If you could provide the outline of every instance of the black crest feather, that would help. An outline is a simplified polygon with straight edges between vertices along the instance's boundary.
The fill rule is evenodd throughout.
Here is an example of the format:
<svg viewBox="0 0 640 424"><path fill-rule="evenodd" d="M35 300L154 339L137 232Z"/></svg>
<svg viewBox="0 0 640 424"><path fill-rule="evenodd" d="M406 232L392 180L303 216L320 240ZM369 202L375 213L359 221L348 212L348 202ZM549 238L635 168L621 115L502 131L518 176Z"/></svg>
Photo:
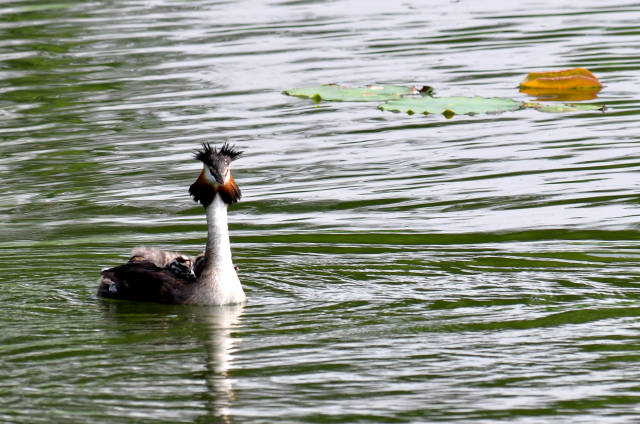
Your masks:
<svg viewBox="0 0 640 424"><path fill-rule="evenodd" d="M200 150L195 150L194 152L194 158L208 165L211 161L211 157L214 151L214 150L209 143L202 143L202 149Z"/></svg>
<svg viewBox="0 0 640 424"><path fill-rule="evenodd" d="M232 160L234 160L241 156L243 153L243 151L238 150L235 145L231 145L225 142L221 147L219 151L219 154L227 156Z"/></svg>
<svg viewBox="0 0 640 424"><path fill-rule="evenodd" d="M202 143L202 149L195 150L194 155L196 159L208 165L211 165L214 156L226 156L232 161L236 159L241 156L243 152L239 150L233 145L226 142L218 149L205 142L206 143Z"/></svg>

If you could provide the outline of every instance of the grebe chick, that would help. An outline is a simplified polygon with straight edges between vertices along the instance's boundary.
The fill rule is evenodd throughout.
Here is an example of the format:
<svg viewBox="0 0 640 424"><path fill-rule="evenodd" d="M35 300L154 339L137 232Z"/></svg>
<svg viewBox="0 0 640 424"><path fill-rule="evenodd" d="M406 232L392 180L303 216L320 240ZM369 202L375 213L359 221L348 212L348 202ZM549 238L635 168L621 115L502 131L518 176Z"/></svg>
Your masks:
<svg viewBox="0 0 640 424"><path fill-rule="evenodd" d="M174 252L166 251L150 247L143 246L133 248L129 262L136 262L147 261L152 263L159 268L166 268L175 274L192 280L196 280L195 266L196 258ZM204 254L200 254L198 258L204 258Z"/></svg>
<svg viewBox="0 0 640 424"><path fill-rule="evenodd" d="M155 265L162 268L167 266L173 260L181 256L185 258L194 259L189 256L174 252L166 251L151 247L143 246L139 246L132 249L131 255L129 260L130 262L149 261Z"/></svg>
<svg viewBox="0 0 640 424"><path fill-rule="evenodd" d="M203 143L202 149L195 152L195 158L203 163L203 168L197 180L190 186L189 191L194 200L201 203L205 207L208 229L208 238L204 254L194 257L147 247L134 248L129 262L113 268L103 270L99 279L98 296L142 301L210 305L242 303L246 298L232 261L227 218L227 207L240 199L242 193L230 173L230 164L243 153L226 143L218 149L212 147L207 143Z"/></svg>

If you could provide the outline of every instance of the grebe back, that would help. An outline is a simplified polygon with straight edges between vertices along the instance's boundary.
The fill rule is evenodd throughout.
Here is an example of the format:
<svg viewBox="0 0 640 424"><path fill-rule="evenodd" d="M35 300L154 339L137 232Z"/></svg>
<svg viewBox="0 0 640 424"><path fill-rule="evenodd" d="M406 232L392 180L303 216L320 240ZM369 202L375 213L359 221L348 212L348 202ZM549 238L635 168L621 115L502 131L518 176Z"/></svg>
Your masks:
<svg viewBox="0 0 640 424"><path fill-rule="evenodd" d="M135 247L128 263L102 271L97 294L102 297L169 303L216 305L239 303L247 301L232 260L228 229L227 214L228 205L237 202L242 193L230 173L230 164L243 153L226 143L218 149L213 148L207 143L203 143L202 149L195 152L195 158L203 163L203 168L197 180L190 186L189 191L195 201L199 202L205 207L208 229L208 238L204 254L194 257L147 247Z"/></svg>

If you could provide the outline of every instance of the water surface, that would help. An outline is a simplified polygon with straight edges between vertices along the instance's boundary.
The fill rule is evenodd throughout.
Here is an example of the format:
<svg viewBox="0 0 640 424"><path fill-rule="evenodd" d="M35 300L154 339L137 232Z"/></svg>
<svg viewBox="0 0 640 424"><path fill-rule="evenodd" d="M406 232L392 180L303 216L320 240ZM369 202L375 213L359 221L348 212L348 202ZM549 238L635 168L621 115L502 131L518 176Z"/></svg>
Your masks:
<svg viewBox="0 0 640 424"><path fill-rule="evenodd" d="M640 417L640 307L639 272L640 161L637 88L640 84L639 6L631 2L479 2L403 3L274 1L270 2L158 1L55 3L18 0L0 5L0 304L0 421L9 423L250 422L510 422L633 423ZM233 141L247 153L232 168L245 197L229 210L233 252L250 302L246 306L218 308L174 306L106 301L94 297L99 268L120 264L134 245L145 244L193 254L203 249L206 233L203 210L189 199L187 189L200 170L191 153L201 141ZM367 103L320 103L284 96L284 89L322 83L432 85L439 95L483 95L529 99L516 88L529 71L587 67L604 82L597 103L608 105L607 112L552 115L530 110L470 117L412 116L382 112Z"/></svg>

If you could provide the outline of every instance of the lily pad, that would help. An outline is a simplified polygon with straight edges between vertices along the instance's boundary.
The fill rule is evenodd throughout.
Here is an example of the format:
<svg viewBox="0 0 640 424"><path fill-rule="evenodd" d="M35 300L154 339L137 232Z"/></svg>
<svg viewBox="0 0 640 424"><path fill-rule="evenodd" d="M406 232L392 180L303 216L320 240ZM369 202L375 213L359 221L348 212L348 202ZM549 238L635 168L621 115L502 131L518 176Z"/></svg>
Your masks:
<svg viewBox="0 0 640 424"><path fill-rule="evenodd" d="M466 97L462 96L444 97L432 97L433 88L425 86L418 90L415 86L371 85L364 87L348 87L331 84L291 89L283 92L288 95L304 98L310 98L317 102L324 101L365 102L385 102L377 107L383 111L402 112L412 115L417 113L422 114L443 114L447 119L459 114L465 114L469 115L504 112L530 108L543 112L552 113L604 110L604 106L587 104L548 104L532 102L524 102L508 98L490 97Z"/></svg>
<svg viewBox="0 0 640 424"><path fill-rule="evenodd" d="M405 95L418 94L420 92L416 87L410 86L378 85L371 85L364 87L347 87L334 84L323 84L325 85L297 88L284 91L285 94L302 98L310 98L317 102L324 101L344 101L359 102L382 101L401 98Z"/></svg>
<svg viewBox="0 0 640 424"><path fill-rule="evenodd" d="M524 104L524 108L532 108L542 112L553 113L575 112L582 111L605 111L605 105L581 104L544 104L540 103L526 102Z"/></svg>
<svg viewBox="0 0 640 424"><path fill-rule="evenodd" d="M391 100L379 106L379 109L386 111L398 112L402 112L410 114L418 113L423 114L443 114L447 117L451 117L456 114L461 114L498 113L508 111L515 111L523 108L523 102L507 98L467 97L458 96L452 97L426 97L405 97L399 100Z"/></svg>

